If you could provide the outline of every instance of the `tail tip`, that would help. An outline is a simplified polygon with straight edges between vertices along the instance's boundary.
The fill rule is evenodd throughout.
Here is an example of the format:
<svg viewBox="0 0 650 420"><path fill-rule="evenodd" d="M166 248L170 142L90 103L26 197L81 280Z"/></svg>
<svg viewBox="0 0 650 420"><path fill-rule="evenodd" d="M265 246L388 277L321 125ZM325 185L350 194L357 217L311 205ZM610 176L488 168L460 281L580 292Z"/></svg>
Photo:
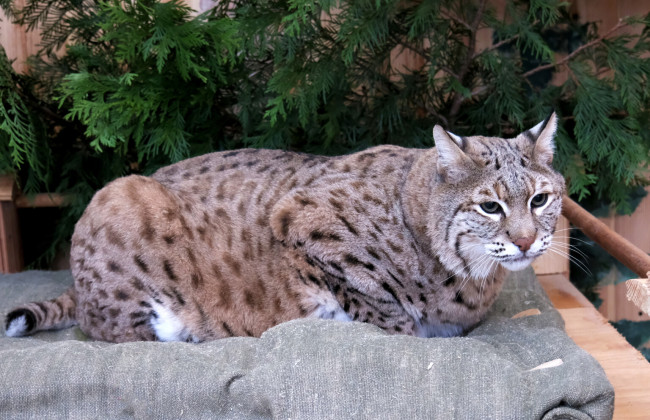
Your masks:
<svg viewBox="0 0 650 420"><path fill-rule="evenodd" d="M18 337L28 335L34 328L36 324L36 320L33 312L27 309L16 309L9 313L6 318L6 336L11 337Z"/></svg>

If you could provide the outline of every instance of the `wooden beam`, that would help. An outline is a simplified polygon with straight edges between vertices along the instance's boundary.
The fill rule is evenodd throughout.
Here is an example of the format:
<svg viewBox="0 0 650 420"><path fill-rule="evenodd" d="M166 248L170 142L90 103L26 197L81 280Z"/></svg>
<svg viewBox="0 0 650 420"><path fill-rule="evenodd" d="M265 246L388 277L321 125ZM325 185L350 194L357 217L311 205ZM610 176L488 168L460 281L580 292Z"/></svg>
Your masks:
<svg viewBox="0 0 650 420"><path fill-rule="evenodd" d="M14 200L18 192L18 190L13 177L5 175L0 177L0 272L7 273L20 272L23 268L23 257L22 246L19 227L17 210Z"/></svg>
<svg viewBox="0 0 650 420"><path fill-rule="evenodd" d="M17 187L13 177L9 175L2 175L0 178L0 201L13 201L18 193Z"/></svg>
<svg viewBox="0 0 650 420"><path fill-rule="evenodd" d="M15 199L15 205L19 208L34 208L55 207L59 207L68 205L70 197L62 194L54 193L41 193L33 195L18 195Z"/></svg>

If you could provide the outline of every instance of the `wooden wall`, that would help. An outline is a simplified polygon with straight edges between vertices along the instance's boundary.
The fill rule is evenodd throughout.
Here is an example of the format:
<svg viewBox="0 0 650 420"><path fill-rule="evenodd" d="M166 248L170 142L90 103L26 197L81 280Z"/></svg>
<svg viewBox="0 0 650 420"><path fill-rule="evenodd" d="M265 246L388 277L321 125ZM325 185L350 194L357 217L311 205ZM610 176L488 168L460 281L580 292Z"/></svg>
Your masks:
<svg viewBox="0 0 650 420"><path fill-rule="evenodd" d="M648 194L642 201L633 214L629 216L613 215L601 219L604 223L627 239L646 253L650 253L650 187L646 187ZM641 312L626 299L626 289L624 283L615 283L619 278L618 274L614 269L599 288L599 294L603 302L598 310L609 320L616 321L624 319L636 321L643 321L650 320L650 316Z"/></svg>
<svg viewBox="0 0 650 420"><path fill-rule="evenodd" d="M40 39L38 32L34 31L27 32L23 31L21 27L11 24L9 20L4 13L0 11L0 43L4 48L9 59L14 60L13 67L18 72L24 72L26 68L25 60L30 56L37 52ZM15 4L20 7L25 4L25 0L15 0Z"/></svg>

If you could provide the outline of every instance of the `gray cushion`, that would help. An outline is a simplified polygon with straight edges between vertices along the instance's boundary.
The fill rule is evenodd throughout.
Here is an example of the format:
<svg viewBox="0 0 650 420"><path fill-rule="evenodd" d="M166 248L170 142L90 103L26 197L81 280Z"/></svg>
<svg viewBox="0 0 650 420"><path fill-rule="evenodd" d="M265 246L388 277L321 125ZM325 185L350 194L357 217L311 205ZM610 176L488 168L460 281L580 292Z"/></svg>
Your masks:
<svg viewBox="0 0 650 420"><path fill-rule="evenodd" d="M388 335L373 325L317 320L298 320L282 324L266 332L261 338L231 338L201 344L148 342L119 344L87 341L77 328L54 332L43 332L28 338L0 338L0 418L165 418L396 419L604 419L612 417L614 393L600 365L565 334L561 317L553 308L531 270L512 274L488 318L466 337L427 339ZM0 276L0 314L3 318L11 307L21 302L55 297L71 284L70 272L30 272ZM531 308L538 308L542 314L513 319L512 315ZM559 359L563 362L558 366L536 369L539 365Z"/></svg>

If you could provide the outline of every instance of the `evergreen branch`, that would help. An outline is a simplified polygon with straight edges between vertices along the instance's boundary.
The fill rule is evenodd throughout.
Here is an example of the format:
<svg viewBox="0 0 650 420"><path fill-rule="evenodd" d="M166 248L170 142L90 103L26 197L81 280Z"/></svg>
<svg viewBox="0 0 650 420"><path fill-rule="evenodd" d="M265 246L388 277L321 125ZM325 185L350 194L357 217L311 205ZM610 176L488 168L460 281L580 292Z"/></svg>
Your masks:
<svg viewBox="0 0 650 420"><path fill-rule="evenodd" d="M453 21L463 26L470 31L474 31L473 26L466 22L466 21L455 15L447 12L441 9L440 11L440 15L445 18L449 20Z"/></svg>
<svg viewBox="0 0 650 420"><path fill-rule="evenodd" d="M623 204L636 186L647 182L635 176L650 148L650 127L645 111L650 103L650 60L650 16L634 22L646 25L643 34L615 34L621 23L600 37L596 24L576 25L558 0L503 0L507 18L500 19L485 0L403 2L399 0L346 2L306 0L235 0L219 3L214 10L198 17L188 13L183 0L23 0L23 24L40 24L45 47L67 40L66 52L56 57L41 47L30 75L18 78L0 74L0 94L11 92L13 103L6 102L8 135L0 131L0 171L18 169L10 154L16 150L24 162L18 173L24 186L37 177L47 188L80 193L85 199L108 181L131 172L150 174L161 166L187 156L240 147L287 148L318 154L341 154L384 143L416 148L431 144L430 127L438 122L462 135L511 135L554 105L570 123L558 127L556 164L570 182L569 192ZM542 70L568 68L568 80L559 87L550 83ZM499 37L479 52L478 41L482 28L491 28ZM396 53L412 56L423 67L400 65ZM31 122L36 144L23 134ZM60 238L71 232L71 226L59 232ZM555 54L557 48L567 52L564 58ZM0 0L0 7L18 0ZM584 46L571 44L580 39Z"/></svg>
<svg viewBox="0 0 650 420"><path fill-rule="evenodd" d="M628 25L621 19L617 24L601 36L579 47L574 51L556 63L551 63L539 66L522 74L522 77L530 84L528 77L541 71L565 64L583 51L603 41L604 40L619 29ZM474 58L478 57L483 54L496 49L503 45L508 43L518 38L519 34L515 36L502 40L488 48L479 52L474 55ZM473 90L468 97L464 98L461 97L461 103L467 100L482 94L489 89L487 86L480 86ZM606 68L600 70L598 74L609 71L612 69Z"/></svg>
<svg viewBox="0 0 650 420"><path fill-rule="evenodd" d="M513 36L500 41L494 44L489 47L482 50L474 54L473 58L471 59L475 59L483 54L493 51L519 38L520 34L517 34Z"/></svg>
<svg viewBox="0 0 650 420"><path fill-rule="evenodd" d="M464 60L460 70L458 73L458 82L462 85L463 80L468 73L472 61L476 50L476 34L486 8L487 0L481 0L476 14L470 28L470 38L468 44L468 49ZM462 92L456 91L452 100L452 105L449 114L449 120L453 123L460 110L460 107L464 99Z"/></svg>
<svg viewBox="0 0 650 420"><path fill-rule="evenodd" d="M421 107L424 108L429 115L431 115L443 124L443 126L447 127L449 126L449 122L447 118L443 115L438 112L437 111L433 106L427 105L425 105Z"/></svg>
<svg viewBox="0 0 650 420"><path fill-rule="evenodd" d="M585 50L603 42L609 36L621 28L627 26L627 23L620 19L618 23L601 36L587 43L582 45L562 59L555 63L551 63L539 66L526 72L522 74L522 77L527 78L532 75L545 70L560 66L566 63Z"/></svg>
<svg viewBox="0 0 650 420"><path fill-rule="evenodd" d="M400 45L403 51L407 49L417 54L427 61L431 60L430 59L430 55L423 49L406 42L402 42ZM460 80L460 76L453 69L446 65L439 65L438 68L458 80Z"/></svg>

